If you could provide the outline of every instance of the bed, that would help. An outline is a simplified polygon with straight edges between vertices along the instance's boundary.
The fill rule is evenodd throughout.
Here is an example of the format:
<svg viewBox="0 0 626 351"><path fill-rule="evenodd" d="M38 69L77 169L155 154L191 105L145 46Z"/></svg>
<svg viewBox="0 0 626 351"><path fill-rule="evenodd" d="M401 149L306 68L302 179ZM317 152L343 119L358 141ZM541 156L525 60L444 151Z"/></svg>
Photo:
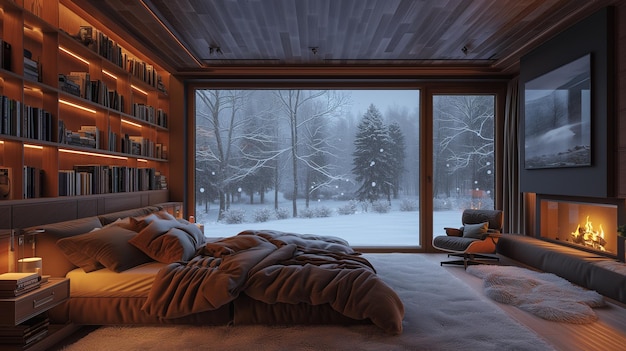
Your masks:
<svg viewBox="0 0 626 351"><path fill-rule="evenodd" d="M156 205L143 208L36 227L46 231L37 237L37 255L43 257L43 274L55 277L68 277L70 281L70 300L49 313L52 320L61 323L69 321L81 325L158 324L166 323L216 325L269 324L273 325L312 324L374 324L387 334L401 334L404 309L399 296L377 275L373 266L342 239L328 236L279 232L270 230L246 231L224 238L210 238L205 236L196 225L173 217Z"/></svg>

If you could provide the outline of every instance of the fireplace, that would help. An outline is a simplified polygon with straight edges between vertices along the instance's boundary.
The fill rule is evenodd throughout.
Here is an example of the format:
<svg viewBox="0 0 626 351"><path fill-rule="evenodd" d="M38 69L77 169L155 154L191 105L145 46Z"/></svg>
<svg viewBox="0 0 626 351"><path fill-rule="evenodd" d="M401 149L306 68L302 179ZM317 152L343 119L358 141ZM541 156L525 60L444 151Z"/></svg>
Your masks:
<svg viewBox="0 0 626 351"><path fill-rule="evenodd" d="M614 258L618 256L618 248L617 229L619 224L624 224L625 199L575 198L558 196L537 195L537 227L536 236L541 239Z"/></svg>

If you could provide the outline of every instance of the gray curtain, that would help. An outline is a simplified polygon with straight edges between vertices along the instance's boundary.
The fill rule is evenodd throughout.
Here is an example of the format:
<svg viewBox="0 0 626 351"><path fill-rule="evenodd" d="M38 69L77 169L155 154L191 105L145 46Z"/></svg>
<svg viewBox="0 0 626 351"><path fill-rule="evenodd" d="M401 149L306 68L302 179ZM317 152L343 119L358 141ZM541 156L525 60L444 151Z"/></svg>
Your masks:
<svg viewBox="0 0 626 351"><path fill-rule="evenodd" d="M519 90L519 76L509 82L507 89L505 112L504 135L503 174L502 189L499 189L503 195L504 229L504 233L525 233L525 210L524 197L519 188L519 168L520 164L519 155L520 142L522 141L519 137L519 129L521 121L519 110L520 99Z"/></svg>

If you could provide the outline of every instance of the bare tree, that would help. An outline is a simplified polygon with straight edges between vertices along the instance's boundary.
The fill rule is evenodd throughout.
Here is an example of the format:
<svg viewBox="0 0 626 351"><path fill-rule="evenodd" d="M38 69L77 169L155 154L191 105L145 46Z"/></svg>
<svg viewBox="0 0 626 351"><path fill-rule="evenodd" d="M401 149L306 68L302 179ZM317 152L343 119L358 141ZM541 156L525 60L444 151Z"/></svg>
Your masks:
<svg viewBox="0 0 626 351"><path fill-rule="evenodd" d="M469 171L473 179L482 179L486 188L492 187L493 177L484 178L482 170L491 166L494 148L494 119L493 96L474 95L464 96L438 96L434 105L438 131L441 135L438 145L438 154L439 158L435 160L436 164L441 165L445 164L447 175L462 171Z"/></svg>
<svg viewBox="0 0 626 351"><path fill-rule="evenodd" d="M340 108L346 104L346 98L342 93L337 91L315 90L278 90L273 92L279 104L279 108L281 112L281 116L287 119L289 127L290 152L292 171L292 213L293 217L297 217L297 197L299 192L298 187L299 178L298 171L299 164L302 163L307 167L312 168L328 177L335 178L339 178L329 172L326 165L319 165L312 161L312 155L300 151L300 129L306 126L315 126L314 120L324 117L329 117L338 112ZM327 152L318 141L308 146L313 150Z"/></svg>
<svg viewBox="0 0 626 351"><path fill-rule="evenodd" d="M271 136L267 134L261 123L254 123L255 119L259 118L267 111L249 109L249 103L253 92L242 90L198 90L196 102L197 130L196 166L198 171L204 174L201 181L209 184L210 188L217 192L219 200L219 209L218 220L222 218L222 212L230 207L230 194L237 193L236 189L242 180L254 174L267 167L269 162L281 151L273 149Z"/></svg>

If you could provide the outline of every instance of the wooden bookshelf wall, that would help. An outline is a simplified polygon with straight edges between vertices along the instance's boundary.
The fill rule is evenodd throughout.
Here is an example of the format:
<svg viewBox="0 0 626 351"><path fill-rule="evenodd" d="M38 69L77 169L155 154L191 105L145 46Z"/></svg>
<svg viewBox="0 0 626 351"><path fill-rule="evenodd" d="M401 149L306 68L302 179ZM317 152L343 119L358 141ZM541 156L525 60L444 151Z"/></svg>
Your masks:
<svg viewBox="0 0 626 351"><path fill-rule="evenodd" d="M156 150L142 155L134 155L122 149L122 140L125 134L150 140L154 145L159 144L169 148L170 139L169 118L171 114L169 87L172 82L179 91L180 84L141 43L127 41L123 33L115 33L110 26L83 10L71 0L0 0L0 39L11 46L5 58L4 44L0 53L0 95L0 110L29 107L30 114L37 117L37 125L19 132L5 129L0 118L0 167L11 168L11 195L4 198L0 197L0 259L0 273L10 269L7 259L11 229L22 228L118 211L170 201L168 189L70 196L61 196L59 192L59 171L72 169L78 165L91 165L154 169L169 179L170 163L162 152L157 155ZM160 84L130 71L125 64L115 63L76 38L81 26L91 27L94 33L102 33L109 41L122 48L124 58L153 68L161 78ZM67 75L73 72L87 72L90 80L103 82L110 91L115 91L124 98L122 107L109 105L69 92L59 85L59 74ZM60 132L59 120L71 131L78 131L83 126L96 126L100 131L98 146L70 145ZM24 180L26 166L43 171L40 197L24 199L24 192L29 186ZM168 116L168 124L155 120L147 120L133 114L133 104L140 104ZM39 128L39 113L46 122L46 128ZM177 101L173 105L177 111L182 110L182 105ZM25 49L31 56L31 61L24 59ZM33 61L39 70L33 75ZM2 192L2 176L0 172L0 196ZM116 134L114 139L108 130Z"/></svg>
<svg viewBox="0 0 626 351"><path fill-rule="evenodd" d="M12 48L3 63L10 59L10 67L6 64L0 68L0 96L4 96L2 113L10 114L5 106L23 109L27 105L31 112L22 112L19 129L0 128L0 166L10 168L12 195L6 200L22 200L27 189L34 187L25 176L31 172L24 167L43 171L39 194L29 195L34 197L55 198L71 195L59 191L60 171L71 170L78 165L94 165L150 169L168 180L169 176L168 150L170 141L169 134L170 98L168 93L171 74L145 52L125 40L123 33L115 33L102 22L68 0L0 0L0 38ZM105 85L109 93L86 96L87 86L79 82L83 73L88 73L92 90L103 91ZM92 30L92 41L78 40L81 27ZM98 128L98 136L93 141L88 131L82 131L83 138L76 138L80 129ZM73 91L75 84L59 84L60 77L79 83L80 92ZM148 190L163 189L164 182L155 180ZM75 133L63 133L64 129Z"/></svg>

